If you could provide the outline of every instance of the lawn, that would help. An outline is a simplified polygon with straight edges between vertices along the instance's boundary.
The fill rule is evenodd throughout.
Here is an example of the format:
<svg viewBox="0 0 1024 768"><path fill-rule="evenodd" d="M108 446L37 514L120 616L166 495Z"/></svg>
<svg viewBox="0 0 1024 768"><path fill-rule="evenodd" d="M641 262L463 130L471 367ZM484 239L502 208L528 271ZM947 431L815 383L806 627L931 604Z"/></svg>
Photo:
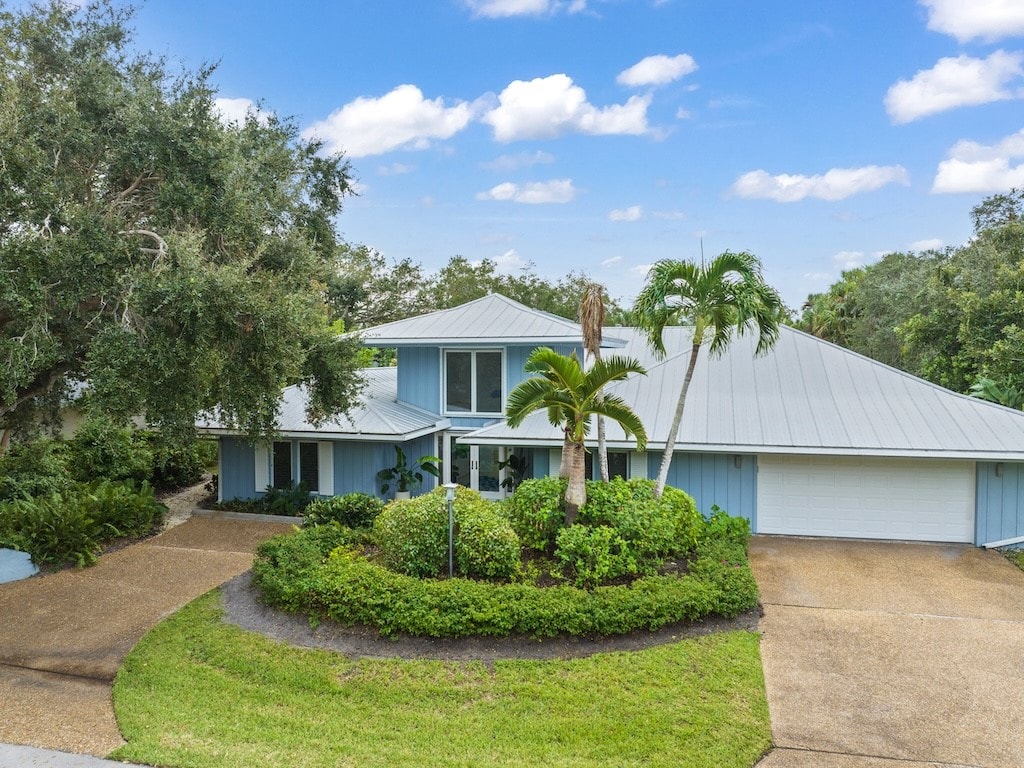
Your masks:
<svg viewBox="0 0 1024 768"><path fill-rule="evenodd" d="M1007 558L1019 568L1024 571L1024 549L1012 549L1005 552Z"/></svg>
<svg viewBox="0 0 1024 768"><path fill-rule="evenodd" d="M114 758L166 766L289 766L465 766L648 766L748 768L770 747L770 733L757 634L738 630L636 652L603 654L581 659L538 662L506 661L491 664L367 659L355 661L331 652L291 648L223 623L216 592L189 605L151 631L129 655L115 682L114 703L121 730L128 743L113 754Z"/></svg>

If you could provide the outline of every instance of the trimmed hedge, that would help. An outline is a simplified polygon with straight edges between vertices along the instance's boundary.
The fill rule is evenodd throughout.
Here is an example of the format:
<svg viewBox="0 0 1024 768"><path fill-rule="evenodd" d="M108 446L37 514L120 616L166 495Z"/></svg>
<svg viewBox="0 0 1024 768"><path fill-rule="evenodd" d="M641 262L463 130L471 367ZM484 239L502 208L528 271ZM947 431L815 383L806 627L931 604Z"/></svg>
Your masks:
<svg viewBox="0 0 1024 768"><path fill-rule="evenodd" d="M648 576L629 584L584 590L569 586L543 588L521 583L497 584L463 579L431 580L402 575L370 562L355 551L341 547L325 557L323 547L305 539L305 531L293 535L276 537L261 544L253 568L254 577L268 603L285 610L325 617L345 625L362 624L376 627L385 637L399 633L435 637L492 636L522 634L540 637L559 635L616 635L638 630L653 630L678 622L714 615L732 617L758 604L757 588L747 561L745 545L727 539L702 541L686 575Z"/></svg>

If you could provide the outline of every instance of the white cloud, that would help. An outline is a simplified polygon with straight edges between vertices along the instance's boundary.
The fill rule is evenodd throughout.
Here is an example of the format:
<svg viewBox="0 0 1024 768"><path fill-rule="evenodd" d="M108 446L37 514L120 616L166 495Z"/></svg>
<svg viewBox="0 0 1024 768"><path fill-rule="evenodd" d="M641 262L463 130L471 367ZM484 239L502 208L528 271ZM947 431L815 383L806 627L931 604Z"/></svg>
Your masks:
<svg viewBox="0 0 1024 768"><path fill-rule="evenodd" d="M834 168L823 174L811 176L783 174L773 176L762 170L751 171L741 176L730 188L732 193L743 198L774 200L778 202L796 202L808 197L831 201L841 200L856 194L872 191L891 183L909 184L909 176L905 168L899 165L891 166L878 166L872 165L859 168Z"/></svg>
<svg viewBox="0 0 1024 768"><path fill-rule="evenodd" d="M644 134L648 130L646 112L651 100L650 95L632 97L624 104L598 108L588 102L584 89L577 85L566 74L557 74L528 81L516 80L509 84L498 97L499 105L485 114L482 120L492 126L496 140L504 142L526 139L551 138L570 132L598 135L617 134Z"/></svg>
<svg viewBox="0 0 1024 768"><path fill-rule="evenodd" d="M235 98L217 97L213 103L213 110L223 124L243 125L248 115L252 114L260 125L267 125L269 118L275 113L263 111L257 103L247 98Z"/></svg>
<svg viewBox="0 0 1024 768"><path fill-rule="evenodd" d="M551 14L556 12L563 11L572 14L580 12L586 9L586 0L571 0L567 2L560 0L463 0L475 17L502 18L518 16L534 16Z"/></svg>
<svg viewBox="0 0 1024 768"><path fill-rule="evenodd" d="M676 114L676 119L689 119L693 117L692 113L688 110L682 107L678 107Z"/></svg>
<svg viewBox="0 0 1024 768"><path fill-rule="evenodd" d="M648 264L642 264L631 267L628 271L632 274L641 276L646 277L652 267L654 266L652 262Z"/></svg>
<svg viewBox="0 0 1024 768"><path fill-rule="evenodd" d="M599 264L603 268L608 268L620 263L624 258L620 256L616 256L604 260Z"/></svg>
<svg viewBox="0 0 1024 768"><path fill-rule="evenodd" d="M921 252L931 250L937 250L942 248L945 244L943 240L939 238L929 238L911 242L908 247L910 251Z"/></svg>
<svg viewBox="0 0 1024 768"><path fill-rule="evenodd" d="M302 133L307 138L315 136L325 141L329 151L344 151L352 158L380 154L399 148L426 149L431 141L447 139L464 129L473 117L473 106L465 102L458 102L453 106L446 106L443 99L426 100L419 88L406 83L378 98L360 97L336 110L325 120L315 123Z"/></svg>
<svg viewBox="0 0 1024 768"><path fill-rule="evenodd" d="M919 0L928 10L928 29L955 36L961 43L978 37L990 41L1007 37L1024 35L1024 5L1017 0L945 0Z"/></svg>
<svg viewBox="0 0 1024 768"><path fill-rule="evenodd" d="M484 169L497 171L512 171L540 164L548 164L554 162L555 158L552 154L538 150L534 152L523 152L512 155L508 154L499 156L492 161L481 164Z"/></svg>
<svg viewBox="0 0 1024 768"><path fill-rule="evenodd" d="M947 158L940 163L931 191L937 193L987 193L1004 192L1015 187L1024 187L1024 129L990 146L967 140L956 143L947 153Z"/></svg>
<svg viewBox="0 0 1024 768"><path fill-rule="evenodd" d="M617 82L622 85L632 87L665 85L697 70L698 66L692 56L685 54L673 56L659 54L647 57L623 71L617 77Z"/></svg>
<svg viewBox="0 0 1024 768"><path fill-rule="evenodd" d="M410 173L415 170L415 166L396 162L388 165L379 166L377 170L378 174L387 176L392 175L402 175Z"/></svg>
<svg viewBox="0 0 1024 768"><path fill-rule="evenodd" d="M528 204L561 203L567 203L575 199L578 191L573 185L571 179L556 179L545 182L531 182L523 184L507 182L494 186L490 190L477 194L477 199L484 200L509 201Z"/></svg>
<svg viewBox="0 0 1024 768"><path fill-rule="evenodd" d="M642 206L637 205L622 209L615 209L609 212L608 217L610 221L633 222L640 220L643 216Z"/></svg>
<svg viewBox="0 0 1024 768"><path fill-rule="evenodd" d="M1024 53L1009 53L999 50L982 60L965 55L940 59L932 69L919 71L912 79L899 81L889 88L884 100L888 114L895 124L907 123L922 117L962 106L970 106L1020 97L1023 93L1006 88L1007 84L1024 75Z"/></svg>
<svg viewBox="0 0 1024 768"><path fill-rule="evenodd" d="M515 249L510 249L501 255L493 258L497 271L508 273L520 270L530 266L526 260L522 259Z"/></svg>
<svg viewBox="0 0 1024 768"><path fill-rule="evenodd" d="M833 263L843 271L865 265L865 253L857 251L840 251L832 257Z"/></svg>

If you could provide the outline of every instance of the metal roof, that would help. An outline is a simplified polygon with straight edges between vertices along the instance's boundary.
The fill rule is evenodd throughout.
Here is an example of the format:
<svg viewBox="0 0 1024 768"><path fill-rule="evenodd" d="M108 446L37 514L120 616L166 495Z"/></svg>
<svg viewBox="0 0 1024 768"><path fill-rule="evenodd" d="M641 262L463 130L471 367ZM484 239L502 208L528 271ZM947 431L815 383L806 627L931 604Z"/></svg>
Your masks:
<svg viewBox="0 0 1024 768"><path fill-rule="evenodd" d="M341 416L317 426L312 425L306 418L307 393L303 386L292 386L285 389L282 394L277 431L284 437L310 437L316 439L351 439L371 441L403 441L442 430L450 427L450 420L439 415L397 400L397 369L392 367L365 369L360 372L367 384L361 395L359 403L348 416ZM196 424L200 431L212 434L231 434L235 432L214 421Z"/></svg>
<svg viewBox="0 0 1024 768"><path fill-rule="evenodd" d="M479 345L486 344L534 344L581 343L582 331L579 325L564 318L528 307L499 294L490 294L454 308L442 310L365 329L358 332L367 346ZM612 337L603 339L602 346L621 347L625 341Z"/></svg>
<svg viewBox="0 0 1024 768"><path fill-rule="evenodd" d="M777 343L765 356L754 357L755 336L739 336L719 358L710 358L706 346L701 348L677 441L677 449L694 451L896 456L927 456L997 460L1024 460L1024 413L951 391L786 326ZM639 357L648 368L648 376L634 376L609 388L634 408L648 431L648 450L664 448L679 390L689 359L689 330L673 329L665 343L671 356L660 362L643 345L642 333L634 329L616 329L616 333L629 339L624 352ZM545 414L537 413L528 418L517 431L501 423L465 436L465 442L561 445L561 434L548 424ZM608 424L608 437L611 447L632 447L616 424Z"/></svg>

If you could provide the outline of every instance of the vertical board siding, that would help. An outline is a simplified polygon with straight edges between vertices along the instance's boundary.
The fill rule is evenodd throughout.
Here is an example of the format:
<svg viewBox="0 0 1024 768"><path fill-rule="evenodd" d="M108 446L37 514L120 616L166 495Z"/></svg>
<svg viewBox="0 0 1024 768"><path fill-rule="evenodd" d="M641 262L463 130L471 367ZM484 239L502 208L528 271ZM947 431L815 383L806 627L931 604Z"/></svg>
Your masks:
<svg viewBox="0 0 1024 768"><path fill-rule="evenodd" d="M256 452L254 446L243 438L223 435L220 439L221 473L219 479L219 493L222 500L243 499L254 499L256 488Z"/></svg>
<svg viewBox="0 0 1024 768"><path fill-rule="evenodd" d="M729 514L747 519L756 532L756 489L757 463L755 455L745 454L740 457L740 468L735 466L735 454L703 454L676 452L669 470L667 484L684 490L693 497L699 510L706 515L710 514L712 505L717 505ZM662 455L660 451L648 452L648 469L650 478L657 477Z"/></svg>
<svg viewBox="0 0 1024 768"><path fill-rule="evenodd" d="M531 467L530 478L541 478L550 475L550 451L543 448L537 448L535 449L528 449L530 452L530 461Z"/></svg>
<svg viewBox="0 0 1024 768"><path fill-rule="evenodd" d="M406 402L434 413L441 412L441 393L440 354L439 347L398 347L397 352L397 396L399 401Z"/></svg>
<svg viewBox="0 0 1024 768"><path fill-rule="evenodd" d="M996 462L977 462L976 534L975 543L980 545L1024 536L1024 464L1015 462L1002 462L1002 476L996 476Z"/></svg>
<svg viewBox="0 0 1024 768"><path fill-rule="evenodd" d="M376 478L377 471L394 465L396 456L393 443L383 442L369 442L339 441L334 443L334 494L340 495L357 492L380 496L380 485ZM407 460L411 462L425 455L432 455L436 449L435 435L428 435L401 444ZM423 484L412 491L415 496L435 488L436 481L431 475L425 475ZM395 487L391 487L386 498L394 498Z"/></svg>

